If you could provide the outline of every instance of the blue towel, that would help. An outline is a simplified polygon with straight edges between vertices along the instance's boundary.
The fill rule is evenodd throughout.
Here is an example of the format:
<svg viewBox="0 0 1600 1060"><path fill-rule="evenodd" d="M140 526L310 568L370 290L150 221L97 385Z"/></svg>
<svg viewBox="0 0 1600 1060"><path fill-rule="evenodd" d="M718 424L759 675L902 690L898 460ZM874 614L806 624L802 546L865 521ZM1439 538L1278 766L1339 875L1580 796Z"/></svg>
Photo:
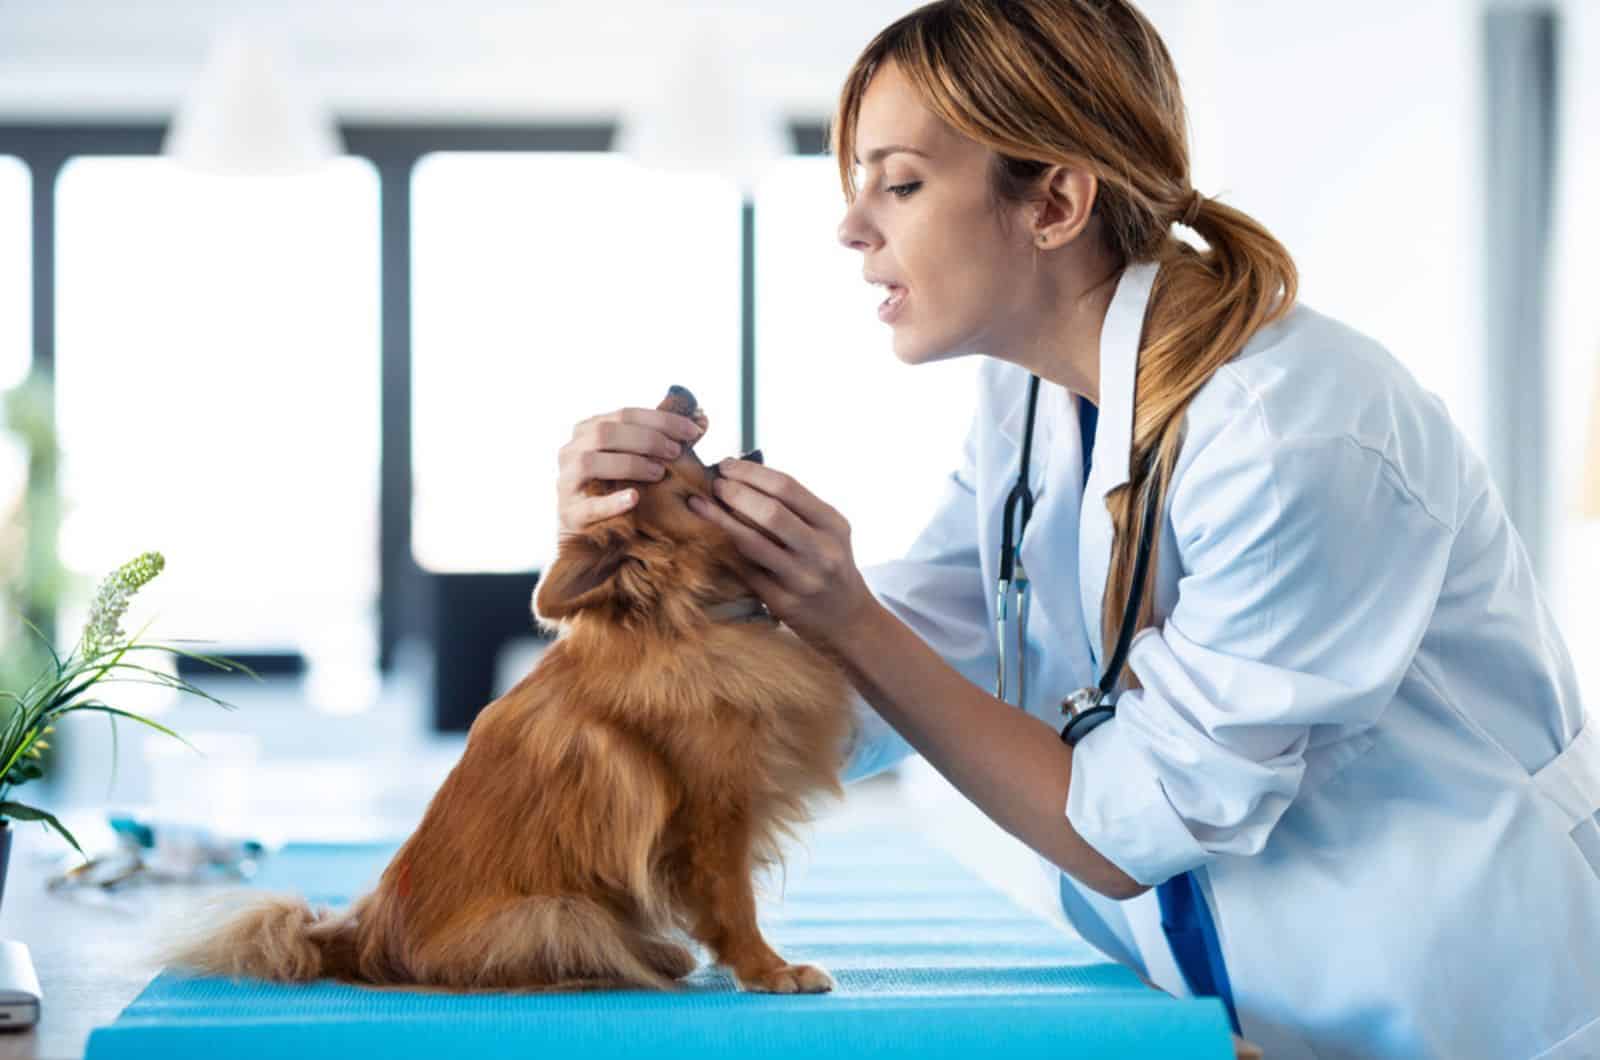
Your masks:
<svg viewBox="0 0 1600 1060"><path fill-rule="evenodd" d="M819 1056L849 1055L964 1060L995 1051L1011 1060L1100 1056L1225 1060L1233 1055L1225 1012L1215 1000L1174 999L1152 989L1075 937L1013 903L923 837L839 817L829 828L819 824L790 858L789 873L773 875L759 906L763 932L785 958L828 968L838 985L829 995L781 996L739 993L724 969L705 965L685 980L682 992L623 991L533 995L455 995L378 991L326 981L293 986L162 973L110 1024L91 1032L86 1060L294 1057L304 1060L470 1056L477 1060L535 1056L633 1060L642 1055L814 1060ZM368 845L291 844L268 859L255 885L314 896L316 901L340 907L372 886L399 844Z"/></svg>

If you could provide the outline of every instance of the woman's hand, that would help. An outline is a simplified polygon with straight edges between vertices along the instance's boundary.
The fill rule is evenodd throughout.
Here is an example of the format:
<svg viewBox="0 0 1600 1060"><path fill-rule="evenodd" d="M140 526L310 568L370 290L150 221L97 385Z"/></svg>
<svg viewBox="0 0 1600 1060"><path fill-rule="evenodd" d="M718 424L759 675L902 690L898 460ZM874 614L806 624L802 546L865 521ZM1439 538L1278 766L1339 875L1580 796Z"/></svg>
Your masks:
<svg viewBox="0 0 1600 1060"><path fill-rule="evenodd" d="M877 605L853 559L848 521L789 476L757 462L731 459L721 462L713 490L727 510L692 497L690 509L727 530L744 557L762 569L750 575L750 585L772 613L814 646L832 646Z"/></svg>
<svg viewBox="0 0 1600 1060"><path fill-rule="evenodd" d="M683 446L695 443L709 427L702 412L698 421L672 413L645 408L627 408L586 419L575 426L571 440L559 450L557 487L558 524L562 532L578 532L593 523L627 511L638 499L638 491L622 489L600 497L588 497L583 491L586 484L595 479L649 482L663 478L666 464L681 454Z"/></svg>

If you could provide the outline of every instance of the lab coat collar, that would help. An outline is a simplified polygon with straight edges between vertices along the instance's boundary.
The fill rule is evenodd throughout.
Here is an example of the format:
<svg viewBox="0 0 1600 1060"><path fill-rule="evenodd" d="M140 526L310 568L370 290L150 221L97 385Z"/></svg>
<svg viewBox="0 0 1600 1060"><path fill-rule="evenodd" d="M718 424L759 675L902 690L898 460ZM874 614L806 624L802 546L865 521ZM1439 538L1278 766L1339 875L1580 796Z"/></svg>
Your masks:
<svg viewBox="0 0 1600 1060"><path fill-rule="evenodd" d="M1151 262L1128 265L1121 273L1102 326L1099 354L1099 402L1094 445L1093 478L1102 496L1129 481L1131 474L1131 447L1133 436L1135 387L1141 330L1159 264ZM998 432L1011 443L1020 446L1025 423L1027 400L1026 376L1024 372L1014 400L997 425Z"/></svg>

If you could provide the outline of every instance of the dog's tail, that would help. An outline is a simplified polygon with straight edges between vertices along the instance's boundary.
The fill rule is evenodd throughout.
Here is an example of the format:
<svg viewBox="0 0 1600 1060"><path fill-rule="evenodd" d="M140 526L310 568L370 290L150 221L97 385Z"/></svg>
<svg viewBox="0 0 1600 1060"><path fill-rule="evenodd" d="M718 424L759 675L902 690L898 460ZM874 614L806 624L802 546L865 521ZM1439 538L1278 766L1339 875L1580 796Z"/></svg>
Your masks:
<svg viewBox="0 0 1600 1060"><path fill-rule="evenodd" d="M219 902L200 916L198 924L178 933L155 954L160 963L189 973L237 978L250 977L282 983L302 983L325 977L359 981L365 978L360 972L357 906L343 912L311 908L303 898L285 895L257 898L243 908L226 910L218 917Z"/></svg>
<svg viewBox="0 0 1600 1060"><path fill-rule="evenodd" d="M484 916L475 917L410 956L405 967L394 965L363 951L383 950L362 937L362 916L370 894L343 912L312 909L303 898L285 895L258 896L242 908L221 909L227 899L213 900L197 924L172 934L154 955L160 964L187 974L298 983L328 978L374 987L435 988L452 992L483 990L568 991L595 989L671 989L698 966L697 957L677 941L630 925L596 901L578 896L540 896L515 899Z"/></svg>

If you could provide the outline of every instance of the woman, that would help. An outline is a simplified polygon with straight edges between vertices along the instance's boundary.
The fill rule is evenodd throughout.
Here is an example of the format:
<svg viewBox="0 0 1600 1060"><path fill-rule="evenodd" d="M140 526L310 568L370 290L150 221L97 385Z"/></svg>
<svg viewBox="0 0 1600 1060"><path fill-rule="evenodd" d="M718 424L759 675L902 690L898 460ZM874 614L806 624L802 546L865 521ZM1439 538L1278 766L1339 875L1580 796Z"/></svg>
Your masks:
<svg viewBox="0 0 1600 1060"><path fill-rule="evenodd" d="M1600 1055L1600 726L1586 727L1570 662L1486 469L1434 399L1377 343L1295 301L1296 273L1287 253L1256 221L1191 189L1183 107L1170 56L1148 21L1122 0L940 0L903 17L871 42L847 78L832 135L848 207L838 235L889 293L881 309L900 359L913 365L975 352L986 359L964 458L932 520L904 560L858 572L845 519L782 471L741 460L724 465L720 510L699 508L768 573L751 586L792 629L842 659L864 699L847 773L858 779L916 750L986 813L1062 870L1062 906L1085 938L1166 990L1221 996L1235 1027L1274 1057L1559 1057ZM625 510L629 495L582 496L588 479L644 480L699 428L665 414L626 410L584 422L562 452L561 521L572 528ZM1022 464L1034 500L1015 557L1031 581L1023 657L995 646L1007 502ZM1095 681L1109 661L1114 720L1058 738L1060 698ZM1153 519L1147 580L1135 577L1147 504ZM1139 631L1121 664L1117 642L1130 605ZM1178 222L1205 238L1204 253L1173 236ZM999 667L1011 667L1008 697L991 695ZM1014 593L1003 638L1017 637Z"/></svg>

